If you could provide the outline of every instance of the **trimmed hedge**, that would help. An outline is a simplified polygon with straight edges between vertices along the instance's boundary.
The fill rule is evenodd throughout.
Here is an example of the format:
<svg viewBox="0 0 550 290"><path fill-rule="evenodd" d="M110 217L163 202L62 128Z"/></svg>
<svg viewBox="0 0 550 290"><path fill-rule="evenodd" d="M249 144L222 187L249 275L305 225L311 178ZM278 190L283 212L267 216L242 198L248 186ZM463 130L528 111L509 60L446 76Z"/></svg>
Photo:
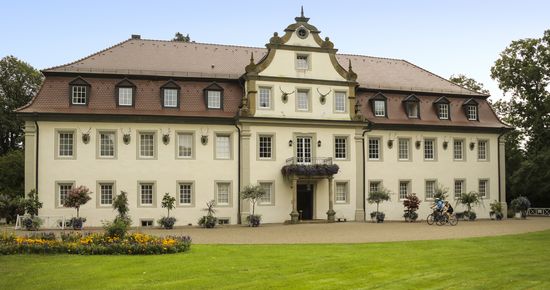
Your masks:
<svg viewBox="0 0 550 290"><path fill-rule="evenodd" d="M103 234L63 234L61 240L57 239L48 239L40 237L17 237L13 234L3 233L0 237L0 255L21 254L55 254L62 253L86 255L142 255L165 254L184 252L190 250L191 240L190 236L175 236L159 237L138 233L131 234L123 238L113 237L109 237Z"/></svg>

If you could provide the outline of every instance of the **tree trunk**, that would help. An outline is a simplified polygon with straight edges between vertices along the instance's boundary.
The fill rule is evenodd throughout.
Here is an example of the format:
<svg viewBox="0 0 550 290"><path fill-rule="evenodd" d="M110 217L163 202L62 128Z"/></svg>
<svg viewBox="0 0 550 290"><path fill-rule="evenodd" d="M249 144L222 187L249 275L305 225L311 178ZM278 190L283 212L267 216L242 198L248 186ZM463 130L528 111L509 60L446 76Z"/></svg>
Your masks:
<svg viewBox="0 0 550 290"><path fill-rule="evenodd" d="M79 218L79 206L76 207L77 213L77 218Z"/></svg>

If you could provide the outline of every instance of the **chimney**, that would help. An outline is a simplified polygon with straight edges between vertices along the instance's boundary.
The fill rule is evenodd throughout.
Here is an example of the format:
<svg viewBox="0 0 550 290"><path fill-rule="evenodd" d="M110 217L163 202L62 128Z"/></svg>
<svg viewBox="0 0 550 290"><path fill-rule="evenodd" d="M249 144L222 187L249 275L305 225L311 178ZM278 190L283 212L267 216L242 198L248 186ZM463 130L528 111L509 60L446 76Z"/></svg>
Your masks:
<svg viewBox="0 0 550 290"><path fill-rule="evenodd" d="M141 39L141 36L137 34L132 34L131 37L131 39Z"/></svg>

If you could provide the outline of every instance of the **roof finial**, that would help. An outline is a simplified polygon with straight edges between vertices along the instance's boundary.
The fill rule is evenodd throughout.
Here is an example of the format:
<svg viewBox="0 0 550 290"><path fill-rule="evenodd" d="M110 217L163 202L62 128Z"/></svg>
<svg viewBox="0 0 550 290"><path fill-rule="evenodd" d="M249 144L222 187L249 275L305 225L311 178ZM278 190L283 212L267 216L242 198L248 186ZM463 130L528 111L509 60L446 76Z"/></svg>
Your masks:
<svg viewBox="0 0 550 290"><path fill-rule="evenodd" d="M351 71L352 69L351 59L348 59L348 70Z"/></svg>
<svg viewBox="0 0 550 290"><path fill-rule="evenodd" d="M304 15L303 4L301 7L301 16L303 19Z"/></svg>
<svg viewBox="0 0 550 290"><path fill-rule="evenodd" d="M296 22L300 22L307 23L309 20L310 19L304 16L304 12L303 5L301 7L301 13L300 17L295 17Z"/></svg>
<svg viewBox="0 0 550 290"><path fill-rule="evenodd" d="M251 52L250 62L253 63L254 63L254 59L253 52Z"/></svg>

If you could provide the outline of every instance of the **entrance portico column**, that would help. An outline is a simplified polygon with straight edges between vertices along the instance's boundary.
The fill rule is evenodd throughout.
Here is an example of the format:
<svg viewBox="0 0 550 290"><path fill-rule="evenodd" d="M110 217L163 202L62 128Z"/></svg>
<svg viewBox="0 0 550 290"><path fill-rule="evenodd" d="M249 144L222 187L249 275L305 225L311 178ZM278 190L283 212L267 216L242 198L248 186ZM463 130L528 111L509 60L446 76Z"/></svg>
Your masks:
<svg viewBox="0 0 550 290"><path fill-rule="evenodd" d="M296 175L291 177L292 187L292 212L290 213L291 219L291 224L295 224L299 222L299 214L297 210L297 179Z"/></svg>
<svg viewBox="0 0 550 290"><path fill-rule="evenodd" d="M328 176L329 195L329 209L327 212L327 221L330 223L335 222L335 212L333 208L334 204L333 183L333 176L330 176L329 178Z"/></svg>

